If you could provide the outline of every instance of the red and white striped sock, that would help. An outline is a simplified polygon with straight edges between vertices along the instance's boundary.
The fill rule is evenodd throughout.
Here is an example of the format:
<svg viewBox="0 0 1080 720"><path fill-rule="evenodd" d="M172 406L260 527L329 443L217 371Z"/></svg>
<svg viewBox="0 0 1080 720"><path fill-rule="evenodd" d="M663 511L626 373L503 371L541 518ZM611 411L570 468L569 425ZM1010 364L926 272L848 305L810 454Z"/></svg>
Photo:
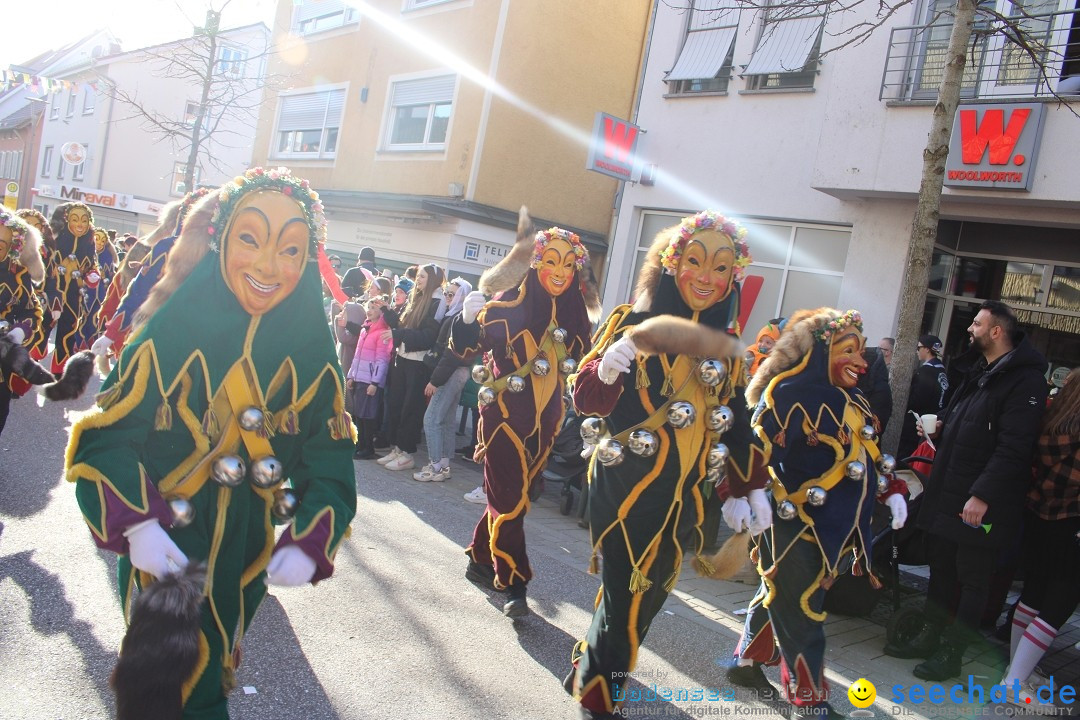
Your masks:
<svg viewBox="0 0 1080 720"><path fill-rule="evenodd" d="M1038 610L1033 609L1020 602L1018 602L1014 611L1011 629L1010 657L1015 656L1020 639L1030 623L1038 616Z"/></svg>
<svg viewBox="0 0 1080 720"><path fill-rule="evenodd" d="M1012 660L1004 681L1006 685L1010 685L1015 680L1025 682L1051 645L1057 634L1057 629L1050 626L1040 618L1036 618L1029 624L1012 656Z"/></svg>

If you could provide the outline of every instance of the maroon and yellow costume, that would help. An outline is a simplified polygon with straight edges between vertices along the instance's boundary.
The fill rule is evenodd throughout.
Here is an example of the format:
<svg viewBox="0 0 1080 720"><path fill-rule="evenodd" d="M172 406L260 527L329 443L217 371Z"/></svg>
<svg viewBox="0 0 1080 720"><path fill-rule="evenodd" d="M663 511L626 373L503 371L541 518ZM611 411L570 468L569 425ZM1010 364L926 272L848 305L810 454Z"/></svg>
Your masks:
<svg viewBox="0 0 1080 720"><path fill-rule="evenodd" d="M88 206L81 203L66 203L57 207L53 214L51 225L56 239L57 288L55 298L51 298L50 311L58 311L52 369L54 374L60 375L69 357L80 348L80 329L84 322L92 322L88 312L88 305L83 290L92 290L100 280L91 280L91 276L96 275L96 254L94 240L93 216Z"/></svg>
<svg viewBox="0 0 1080 720"><path fill-rule="evenodd" d="M33 287L33 280L42 281L43 269L39 254L40 235L20 218L6 210L0 209L0 321L6 322L2 336L15 327L22 331L21 344L31 351L42 339L41 320L41 309ZM5 425L11 398L22 394L29 386L25 380L0 366L0 433Z"/></svg>

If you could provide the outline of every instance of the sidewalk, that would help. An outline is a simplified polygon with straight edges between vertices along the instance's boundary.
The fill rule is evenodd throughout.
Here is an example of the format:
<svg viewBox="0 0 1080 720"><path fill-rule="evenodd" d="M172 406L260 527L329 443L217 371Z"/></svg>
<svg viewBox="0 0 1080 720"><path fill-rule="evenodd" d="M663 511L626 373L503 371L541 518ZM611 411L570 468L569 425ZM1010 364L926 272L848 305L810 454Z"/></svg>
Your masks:
<svg viewBox="0 0 1080 720"><path fill-rule="evenodd" d="M891 598L886 591L872 614L865 618L830 614L827 622L826 676L832 690L832 704L845 715L854 711L847 698L847 689L856 679L865 678L876 686L878 697L872 708L874 717L903 717L912 720L982 716L1034 715L1025 709L1009 705L943 704L891 702L895 686L903 686L905 694L913 686L931 686L910 674L918 660L900 660L883 655L885 626L892 611ZM698 577L687 562L680 579L662 611L689 620L709 632L726 637L726 646L733 645L741 631L745 609L758 588L756 575L750 567L736 578L744 581L719 581ZM554 557L586 574L591 549L588 531L578 526L576 506L567 517L559 513L561 485L549 485L526 517L526 531L530 551ZM1039 667L1054 678L1055 690L1064 685L1080 686L1080 651L1073 646L1080 640L1080 615L1073 616ZM968 696L967 675L988 688L999 681L1009 649L1007 644L988 636L984 643L967 651L964 667L964 697ZM483 483L480 466L456 457L452 463L452 478L431 489L447 495L447 502L467 503L461 496ZM926 568L903 568L901 583L906 587L925 587ZM1058 707L1058 717L1080 716L1080 702ZM359 461L358 468L365 472L394 474L371 461ZM922 607L922 593L905 593L903 606ZM776 668L767 670L768 678L779 688L779 672ZM1018 595L1020 585L1015 585L1009 597L1010 604ZM777 716L762 705L766 717ZM942 683L947 689L959 680ZM714 682L723 680L718 669ZM426 457L422 448L416 458ZM742 714L736 710L719 714Z"/></svg>

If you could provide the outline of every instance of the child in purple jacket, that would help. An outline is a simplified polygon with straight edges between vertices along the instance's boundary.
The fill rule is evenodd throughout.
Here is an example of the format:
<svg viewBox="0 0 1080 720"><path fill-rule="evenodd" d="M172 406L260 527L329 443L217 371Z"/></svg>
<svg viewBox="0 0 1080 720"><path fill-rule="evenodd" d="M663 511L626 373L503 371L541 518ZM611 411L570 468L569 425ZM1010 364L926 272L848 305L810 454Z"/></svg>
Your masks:
<svg viewBox="0 0 1080 720"><path fill-rule="evenodd" d="M381 310L390 300L385 296L377 296L370 299L365 305L367 321L363 325L358 336L355 353L347 377L352 416L357 426L357 442L354 457L358 459L370 459L375 457L373 440L377 425L378 410L381 404L393 348L393 342L381 340L384 331L389 329Z"/></svg>

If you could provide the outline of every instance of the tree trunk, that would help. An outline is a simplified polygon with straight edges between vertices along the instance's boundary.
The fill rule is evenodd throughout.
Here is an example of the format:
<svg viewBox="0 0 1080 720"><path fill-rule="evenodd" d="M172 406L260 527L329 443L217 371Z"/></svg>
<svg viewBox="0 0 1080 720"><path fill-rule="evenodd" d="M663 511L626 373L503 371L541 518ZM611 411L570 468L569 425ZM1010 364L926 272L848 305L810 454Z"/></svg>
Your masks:
<svg viewBox="0 0 1080 720"><path fill-rule="evenodd" d="M957 0L954 9L954 22L946 55L947 59L935 106L927 144L923 153L923 169L917 205L909 242L896 339L896 345L891 364L891 386L894 402L894 412L884 442L885 448L893 453L897 448L902 425L910 420L906 412L911 381L917 364L916 348L925 305L930 266L937 233L946 161L951 133L960 97L961 86L968 50L972 41L977 0Z"/></svg>
<svg viewBox="0 0 1080 720"><path fill-rule="evenodd" d="M217 61L216 42L217 28L207 27L207 34L208 51L206 73L204 80L197 114L194 121L191 133L189 153L186 166L184 179L186 192L195 191L194 177L201 145L203 140L202 131L203 122L207 112L207 104L210 92L213 84L215 65Z"/></svg>

